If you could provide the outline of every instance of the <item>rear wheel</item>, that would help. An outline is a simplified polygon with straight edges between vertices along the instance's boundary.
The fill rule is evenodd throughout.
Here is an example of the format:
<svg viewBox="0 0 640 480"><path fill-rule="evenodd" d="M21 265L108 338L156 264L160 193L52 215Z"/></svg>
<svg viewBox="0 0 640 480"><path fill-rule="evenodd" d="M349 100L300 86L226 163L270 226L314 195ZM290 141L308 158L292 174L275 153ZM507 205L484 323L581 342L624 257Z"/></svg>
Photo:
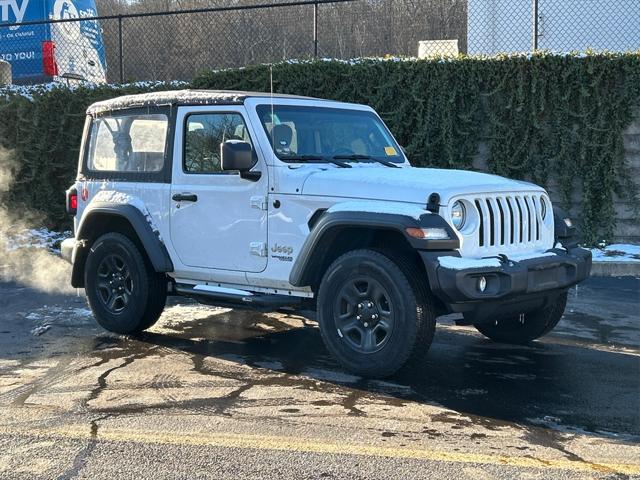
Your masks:
<svg viewBox="0 0 640 480"><path fill-rule="evenodd" d="M560 320L565 310L567 299L566 291L550 304L546 307L535 311L518 316L502 319L492 323L481 324L475 325L476 329L485 336L497 342L503 343L520 344L524 344L534 340L550 332L557 324Z"/></svg>
<svg viewBox="0 0 640 480"><path fill-rule="evenodd" d="M120 233L108 233L97 239L91 247L85 266L85 289L89 303L96 319L103 328L116 333L127 334L140 332L152 326L162 313L166 300L166 277L162 274L157 273L130 239Z"/></svg>
<svg viewBox="0 0 640 480"><path fill-rule="evenodd" d="M370 377L385 377L393 374L406 363L419 359L428 349L432 339L435 326L435 317L424 288L408 262L395 261L380 252L369 250L355 250L340 257L326 270L318 294L318 319L323 340L327 348L345 368L359 375Z"/></svg>

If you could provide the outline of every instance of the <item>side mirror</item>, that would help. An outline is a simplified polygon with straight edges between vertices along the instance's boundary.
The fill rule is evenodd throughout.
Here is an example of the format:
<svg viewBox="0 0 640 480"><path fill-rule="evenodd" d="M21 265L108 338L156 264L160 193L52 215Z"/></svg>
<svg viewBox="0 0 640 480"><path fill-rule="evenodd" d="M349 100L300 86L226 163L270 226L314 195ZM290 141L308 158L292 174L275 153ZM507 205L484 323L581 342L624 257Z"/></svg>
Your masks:
<svg viewBox="0 0 640 480"><path fill-rule="evenodd" d="M256 163L253 153L253 149L249 143L238 140L229 140L220 144L220 150L221 166L223 171L231 171L248 172Z"/></svg>

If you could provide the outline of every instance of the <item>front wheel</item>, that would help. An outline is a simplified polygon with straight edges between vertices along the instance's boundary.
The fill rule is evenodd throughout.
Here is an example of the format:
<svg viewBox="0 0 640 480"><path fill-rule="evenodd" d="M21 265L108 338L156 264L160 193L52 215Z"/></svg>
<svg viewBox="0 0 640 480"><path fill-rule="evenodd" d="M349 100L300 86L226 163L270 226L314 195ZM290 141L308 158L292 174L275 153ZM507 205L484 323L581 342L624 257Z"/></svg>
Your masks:
<svg viewBox="0 0 640 480"><path fill-rule="evenodd" d="M85 289L89 304L98 323L107 330L122 334L138 333L152 326L162 313L166 300L166 280L163 274L156 273L134 243L127 237L118 233L108 233L97 239L91 247L85 266Z"/></svg>
<svg viewBox="0 0 640 480"><path fill-rule="evenodd" d="M481 333L492 340L502 343L517 344L526 344L550 332L557 324L560 320L565 310L567 299L567 293L565 292L545 307L523 315L498 320L492 323L480 324L475 325L476 329Z"/></svg>
<svg viewBox="0 0 640 480"><path fill-rule="evenodd" d="M318 294L318 317L321 334L327 349L344 367L354 373L367 377L385 377L393 374L406 363L419 358L428 350L435 329L435 316L428 300L424 278L420 278L411 263L402 260L394 261L382 253L371 250L357 250L346 253L333 262L324 275Z"/></svg>

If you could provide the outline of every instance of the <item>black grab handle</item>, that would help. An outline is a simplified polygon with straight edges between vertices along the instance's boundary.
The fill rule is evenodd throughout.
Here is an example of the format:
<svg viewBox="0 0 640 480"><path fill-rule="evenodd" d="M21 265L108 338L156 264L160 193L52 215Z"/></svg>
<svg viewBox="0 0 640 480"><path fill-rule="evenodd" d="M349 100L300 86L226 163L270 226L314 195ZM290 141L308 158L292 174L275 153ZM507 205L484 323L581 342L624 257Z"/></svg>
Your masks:
<svg viewBox="0 0 640 480"><path fill-rule="evenodd" d="M187 193L184 193L180 194L174 194L172 197L173 200L178 202L181 201L197 202L198 198L196 194Z"/></svg>

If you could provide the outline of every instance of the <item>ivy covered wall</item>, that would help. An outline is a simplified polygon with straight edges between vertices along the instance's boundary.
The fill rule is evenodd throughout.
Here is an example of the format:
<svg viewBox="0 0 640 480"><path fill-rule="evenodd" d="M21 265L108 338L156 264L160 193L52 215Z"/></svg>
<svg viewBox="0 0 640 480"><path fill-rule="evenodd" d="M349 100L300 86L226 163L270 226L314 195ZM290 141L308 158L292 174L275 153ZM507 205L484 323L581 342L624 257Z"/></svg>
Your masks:
<svg viewBox="0 0 640 480"><path fill-rule="evenodd" d="M548 187L556 199L572 209L579 218L587 244L616 237L616 202L624 202L626 218L637 218L639 173L629 158L629 129L640 109L640 52L627 54L514 56L436 60L379 60L290 62L274 65L202 73L193 82L194 88L269 91L272 79L274 91L369 104L378 111L405 148L413 165L486 170L509 177L527 179ZM61 195L74 178L84 110L91 102L127 93L167 87L140 86L83 88L71 92L64 88L34 95L32 100L19 95L0 96L0 145L13 151L18 166L17 183L5 200L44 210L54 227L66 222Z"/></svg>
<svg viewBox="0 0 640 480"><path fill-rule="evenodd" d="M550 188L555 198L579 217L585 241L590 244L615 238L617 217L614 204L620 199L628 211L623 216L637 218L640 171L632 167L625 156L624 133L640 110L640 55L640 54L564 55L503 56L488 58L460 58L455 60L401 61L362 60L353 62L296 62L267 66L204 73L194 80L194 87L269 91L272 76L274 91L369 104L379 112L404 147L413 165L469 169L485 169L503 176L529 180ZM640 238L640 227L634 234Z"/></svg>

